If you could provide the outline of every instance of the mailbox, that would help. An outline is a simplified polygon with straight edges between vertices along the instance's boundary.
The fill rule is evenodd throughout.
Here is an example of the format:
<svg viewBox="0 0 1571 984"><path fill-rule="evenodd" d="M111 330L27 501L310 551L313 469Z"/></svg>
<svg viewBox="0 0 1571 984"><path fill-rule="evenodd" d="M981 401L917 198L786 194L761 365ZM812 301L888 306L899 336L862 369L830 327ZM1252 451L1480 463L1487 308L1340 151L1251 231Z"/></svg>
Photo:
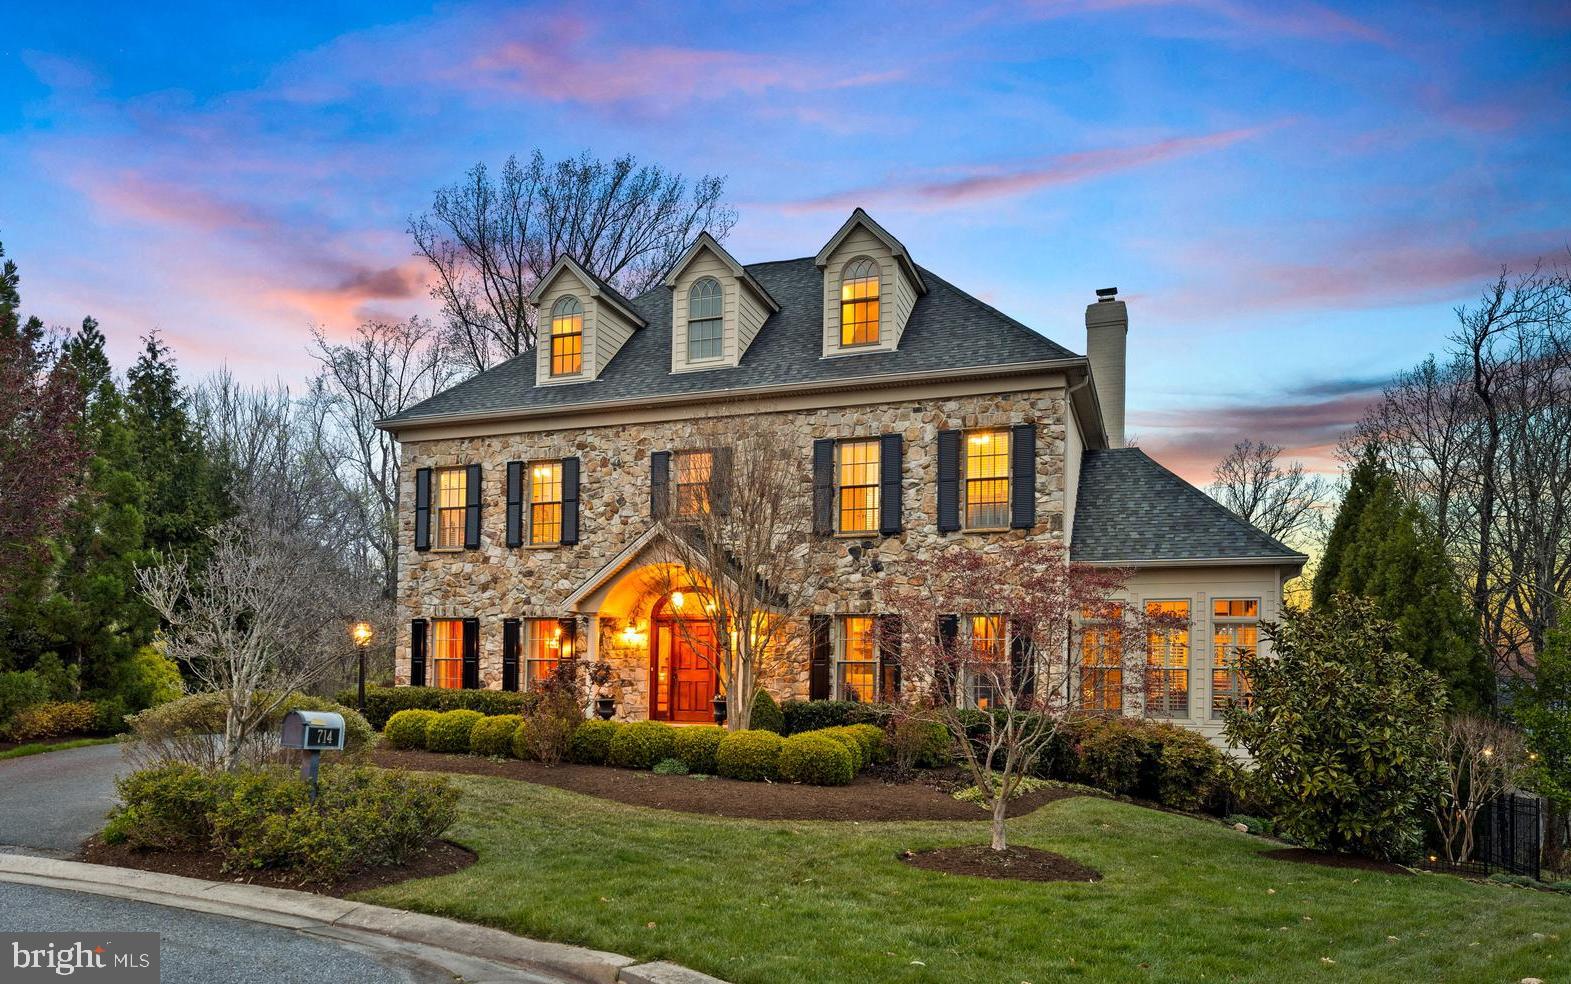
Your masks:
<svg viewBox="0 0 1571 984"><path fill-rule="evenodd" d="M283 719L280 743L282 747L310 751L343 750L345 746L345 729L343 717L336 713L304 710L292 710L287 713Z"/></svg>

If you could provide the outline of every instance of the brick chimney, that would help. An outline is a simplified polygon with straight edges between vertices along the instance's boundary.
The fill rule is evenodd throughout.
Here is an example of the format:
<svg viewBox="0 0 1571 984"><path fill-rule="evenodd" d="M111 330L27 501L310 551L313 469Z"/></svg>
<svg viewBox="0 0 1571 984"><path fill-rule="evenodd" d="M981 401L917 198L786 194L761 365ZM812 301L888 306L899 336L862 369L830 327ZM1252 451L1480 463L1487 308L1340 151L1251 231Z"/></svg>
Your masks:
<svg viewBox="0 0 1571 984"><path fill-rule="evenodd" d="M1125 388L1128 318L1125 303L1117 299L1117 287L1097 289L1097 301L1088 305L1086 311L1086 352L1103 416L1109 447L1120 448L1125 444Z"/></svg>

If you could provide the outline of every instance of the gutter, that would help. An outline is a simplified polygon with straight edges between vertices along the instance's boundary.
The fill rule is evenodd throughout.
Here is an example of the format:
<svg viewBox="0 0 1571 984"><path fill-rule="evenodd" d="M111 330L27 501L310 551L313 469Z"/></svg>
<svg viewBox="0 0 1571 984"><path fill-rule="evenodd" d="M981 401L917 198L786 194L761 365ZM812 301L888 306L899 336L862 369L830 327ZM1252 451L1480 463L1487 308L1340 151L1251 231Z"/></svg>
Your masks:
<svg viewBox="0 0 1571 984"><path fill-rule="evenodd" d="M1294 554L1274 557L1226 558L1220 557L1185 559L1135 559L1112 561L1074 561L1071 556L1071 562L1093 567L1108 568L1150 568L1238 566L1302 566L1308 563L1308 555Z"/></svg>

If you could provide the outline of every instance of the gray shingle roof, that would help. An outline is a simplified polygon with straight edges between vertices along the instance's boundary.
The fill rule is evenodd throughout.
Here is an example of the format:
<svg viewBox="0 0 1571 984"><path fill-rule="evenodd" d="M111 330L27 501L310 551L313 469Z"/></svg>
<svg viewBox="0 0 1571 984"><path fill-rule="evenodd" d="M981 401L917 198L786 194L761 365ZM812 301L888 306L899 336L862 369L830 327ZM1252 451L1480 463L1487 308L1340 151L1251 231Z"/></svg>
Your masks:
<svg viewBox="0 0 1571 984"><path fill-rule="evenodd" d="M917 298L897 351L822 359L823 305L822 273L811 258L750 264L744 269L761 283L782 309L769 317L737 367L689 373L671 373L672 306L670 290L661 285L628 303L647 321L618 352L596 381L536 387L533 351L507 361L388 419L390 423L405 423L427 417L558 407L614 401L919 372L943 372L948 370L1076 358L1072 352L923 269L928 292Z"/></svg>
<svg viewBox="0 0 1571 984"><path fill-rule="evenodd" d="M1278 559L1285 563L1303 560L1303 556L1228 511L1208 495L1157 463L1138 448L1086 450L1082 457L1070 556L1077 562L1098 563L1231 559L1254 561Z"/></svg>

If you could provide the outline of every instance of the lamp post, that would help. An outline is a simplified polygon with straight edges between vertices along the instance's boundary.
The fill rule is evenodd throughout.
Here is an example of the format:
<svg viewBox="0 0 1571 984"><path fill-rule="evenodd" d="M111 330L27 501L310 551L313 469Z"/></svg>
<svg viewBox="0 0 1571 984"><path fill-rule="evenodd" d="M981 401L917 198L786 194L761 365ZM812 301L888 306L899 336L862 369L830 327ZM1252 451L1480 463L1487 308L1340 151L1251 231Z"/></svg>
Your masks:
<svg viewBox="0 0 1571 984"><path fill-rule="evenodd" d="M366 665L366 652L373 638L373 630L369 622L361 621L354 624L351 628L350 633L358 651L358 704L357 709L363 713L365 709Z"/></svg>

